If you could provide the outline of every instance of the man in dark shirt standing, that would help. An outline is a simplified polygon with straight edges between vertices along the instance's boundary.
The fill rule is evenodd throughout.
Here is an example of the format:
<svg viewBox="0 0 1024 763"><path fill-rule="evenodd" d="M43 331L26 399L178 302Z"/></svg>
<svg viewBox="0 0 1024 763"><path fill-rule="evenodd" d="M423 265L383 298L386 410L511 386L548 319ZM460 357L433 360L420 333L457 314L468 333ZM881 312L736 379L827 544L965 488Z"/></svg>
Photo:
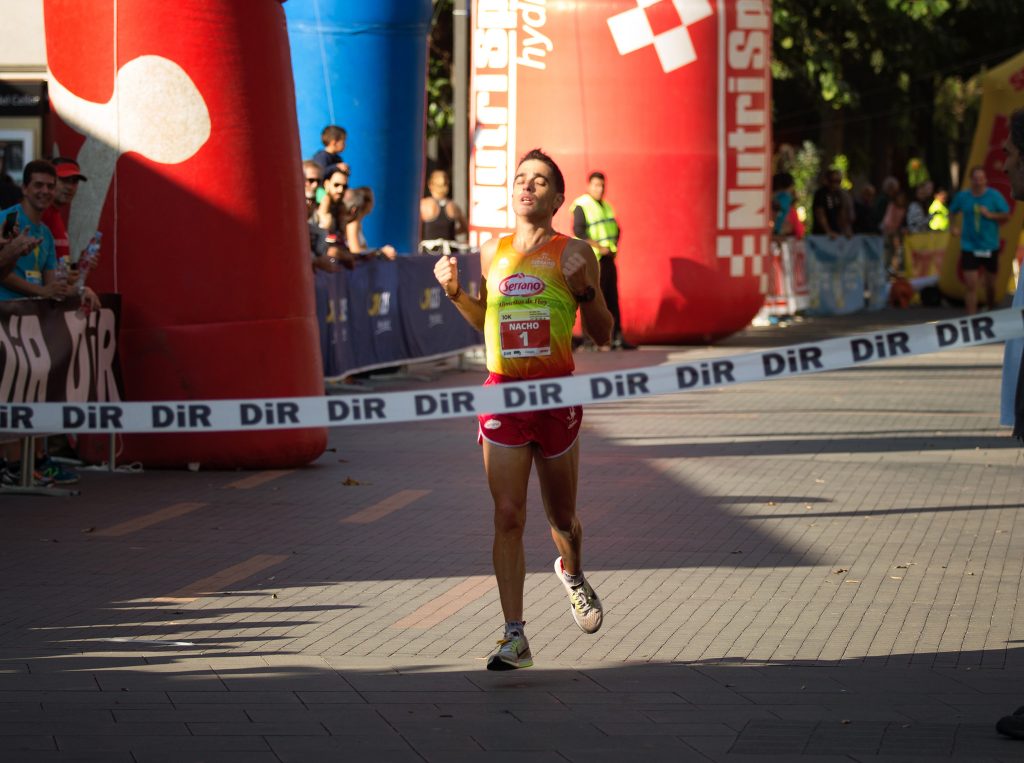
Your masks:
<svg viewBox="0 0 1024 763"><path fill-rule="evenodd" d="M851 226L841 185L842 175L838 169L830 169L825 174L825 184L815 192L812 205L813 215L813 226L812 233L816 235L826 235L833 239L841 235L852 235Z"/></svg>

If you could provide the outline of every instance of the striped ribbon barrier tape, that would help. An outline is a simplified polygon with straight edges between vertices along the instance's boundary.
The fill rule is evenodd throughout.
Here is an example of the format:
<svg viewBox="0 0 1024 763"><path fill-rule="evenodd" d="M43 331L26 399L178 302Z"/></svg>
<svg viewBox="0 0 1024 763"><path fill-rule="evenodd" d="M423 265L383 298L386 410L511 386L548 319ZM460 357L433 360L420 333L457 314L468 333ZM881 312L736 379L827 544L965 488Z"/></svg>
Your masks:
<svg viewBox="0 0 1024 763"><path fill-rule="evenodd" d="M494 385L344 396L186 401L102 403L0 403L0 433L141 433L256 430L329 427L433 420L487 413L519 412L575 405L595 404L783 378L859 366L893 358L914 356L1024 337L1024 310L1006 309L985 314L734 355L619 371Z"/></svg>

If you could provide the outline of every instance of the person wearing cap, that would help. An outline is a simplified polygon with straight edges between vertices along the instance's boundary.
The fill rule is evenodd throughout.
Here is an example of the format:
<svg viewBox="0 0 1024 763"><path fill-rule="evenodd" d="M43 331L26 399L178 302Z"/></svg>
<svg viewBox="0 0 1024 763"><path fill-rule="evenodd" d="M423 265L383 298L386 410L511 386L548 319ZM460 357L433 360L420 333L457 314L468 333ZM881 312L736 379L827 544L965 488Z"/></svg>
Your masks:
<svg viewBox="0 0 1024 763"><path fill-rule="evenodd" d="M69 241L65 218L68 214L70 205L76 195L79 183L87 180L76 161L65 157L57 157L51 161L57 173L53 203L42 213L42 221L49 229L53 236L56 255L59 260L70 256Z"/></svg>

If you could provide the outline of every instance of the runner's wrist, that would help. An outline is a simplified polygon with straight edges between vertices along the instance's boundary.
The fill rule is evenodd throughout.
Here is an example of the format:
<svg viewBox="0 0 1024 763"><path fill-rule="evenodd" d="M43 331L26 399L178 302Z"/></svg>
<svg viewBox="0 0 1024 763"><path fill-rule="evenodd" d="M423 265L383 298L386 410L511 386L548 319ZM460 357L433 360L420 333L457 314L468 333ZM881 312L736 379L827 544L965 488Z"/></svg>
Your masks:
<svg viewBox="0 0 1024 763"><path fill-rule="evenodd" d="M458 301L463 292L460 284L456 283L456 288L454 292L450 293L445 288L445 294L448 299L454 302Z"/></svg>

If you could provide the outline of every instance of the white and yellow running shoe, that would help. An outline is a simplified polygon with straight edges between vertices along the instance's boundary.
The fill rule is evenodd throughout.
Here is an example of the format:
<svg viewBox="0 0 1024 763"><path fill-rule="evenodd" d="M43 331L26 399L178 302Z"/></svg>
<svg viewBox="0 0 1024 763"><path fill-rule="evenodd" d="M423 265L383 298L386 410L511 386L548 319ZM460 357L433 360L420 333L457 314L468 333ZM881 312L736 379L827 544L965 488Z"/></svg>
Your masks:
<svg viewBox="0 0 1024 763"><path fill-rule="evenodd" d="M573 586L565 579L562 557L557 557L554 563L554 572L565 589L569 597L570 603L570 610L576 623L581 630L589 634L596 633L601 627L603 620L603 612L602 605L598 596L594 590L584 578L582 583Z"/></svg>
<svg viewBox="0 0 1024 763"><path fill-rule="evenodd" d="M524 634L513 633L498 641L498 648L495 653L490 656L487 663L487 669L493 671L504 671L531 667L533 663L532 656L527 638Z"/></svg>

